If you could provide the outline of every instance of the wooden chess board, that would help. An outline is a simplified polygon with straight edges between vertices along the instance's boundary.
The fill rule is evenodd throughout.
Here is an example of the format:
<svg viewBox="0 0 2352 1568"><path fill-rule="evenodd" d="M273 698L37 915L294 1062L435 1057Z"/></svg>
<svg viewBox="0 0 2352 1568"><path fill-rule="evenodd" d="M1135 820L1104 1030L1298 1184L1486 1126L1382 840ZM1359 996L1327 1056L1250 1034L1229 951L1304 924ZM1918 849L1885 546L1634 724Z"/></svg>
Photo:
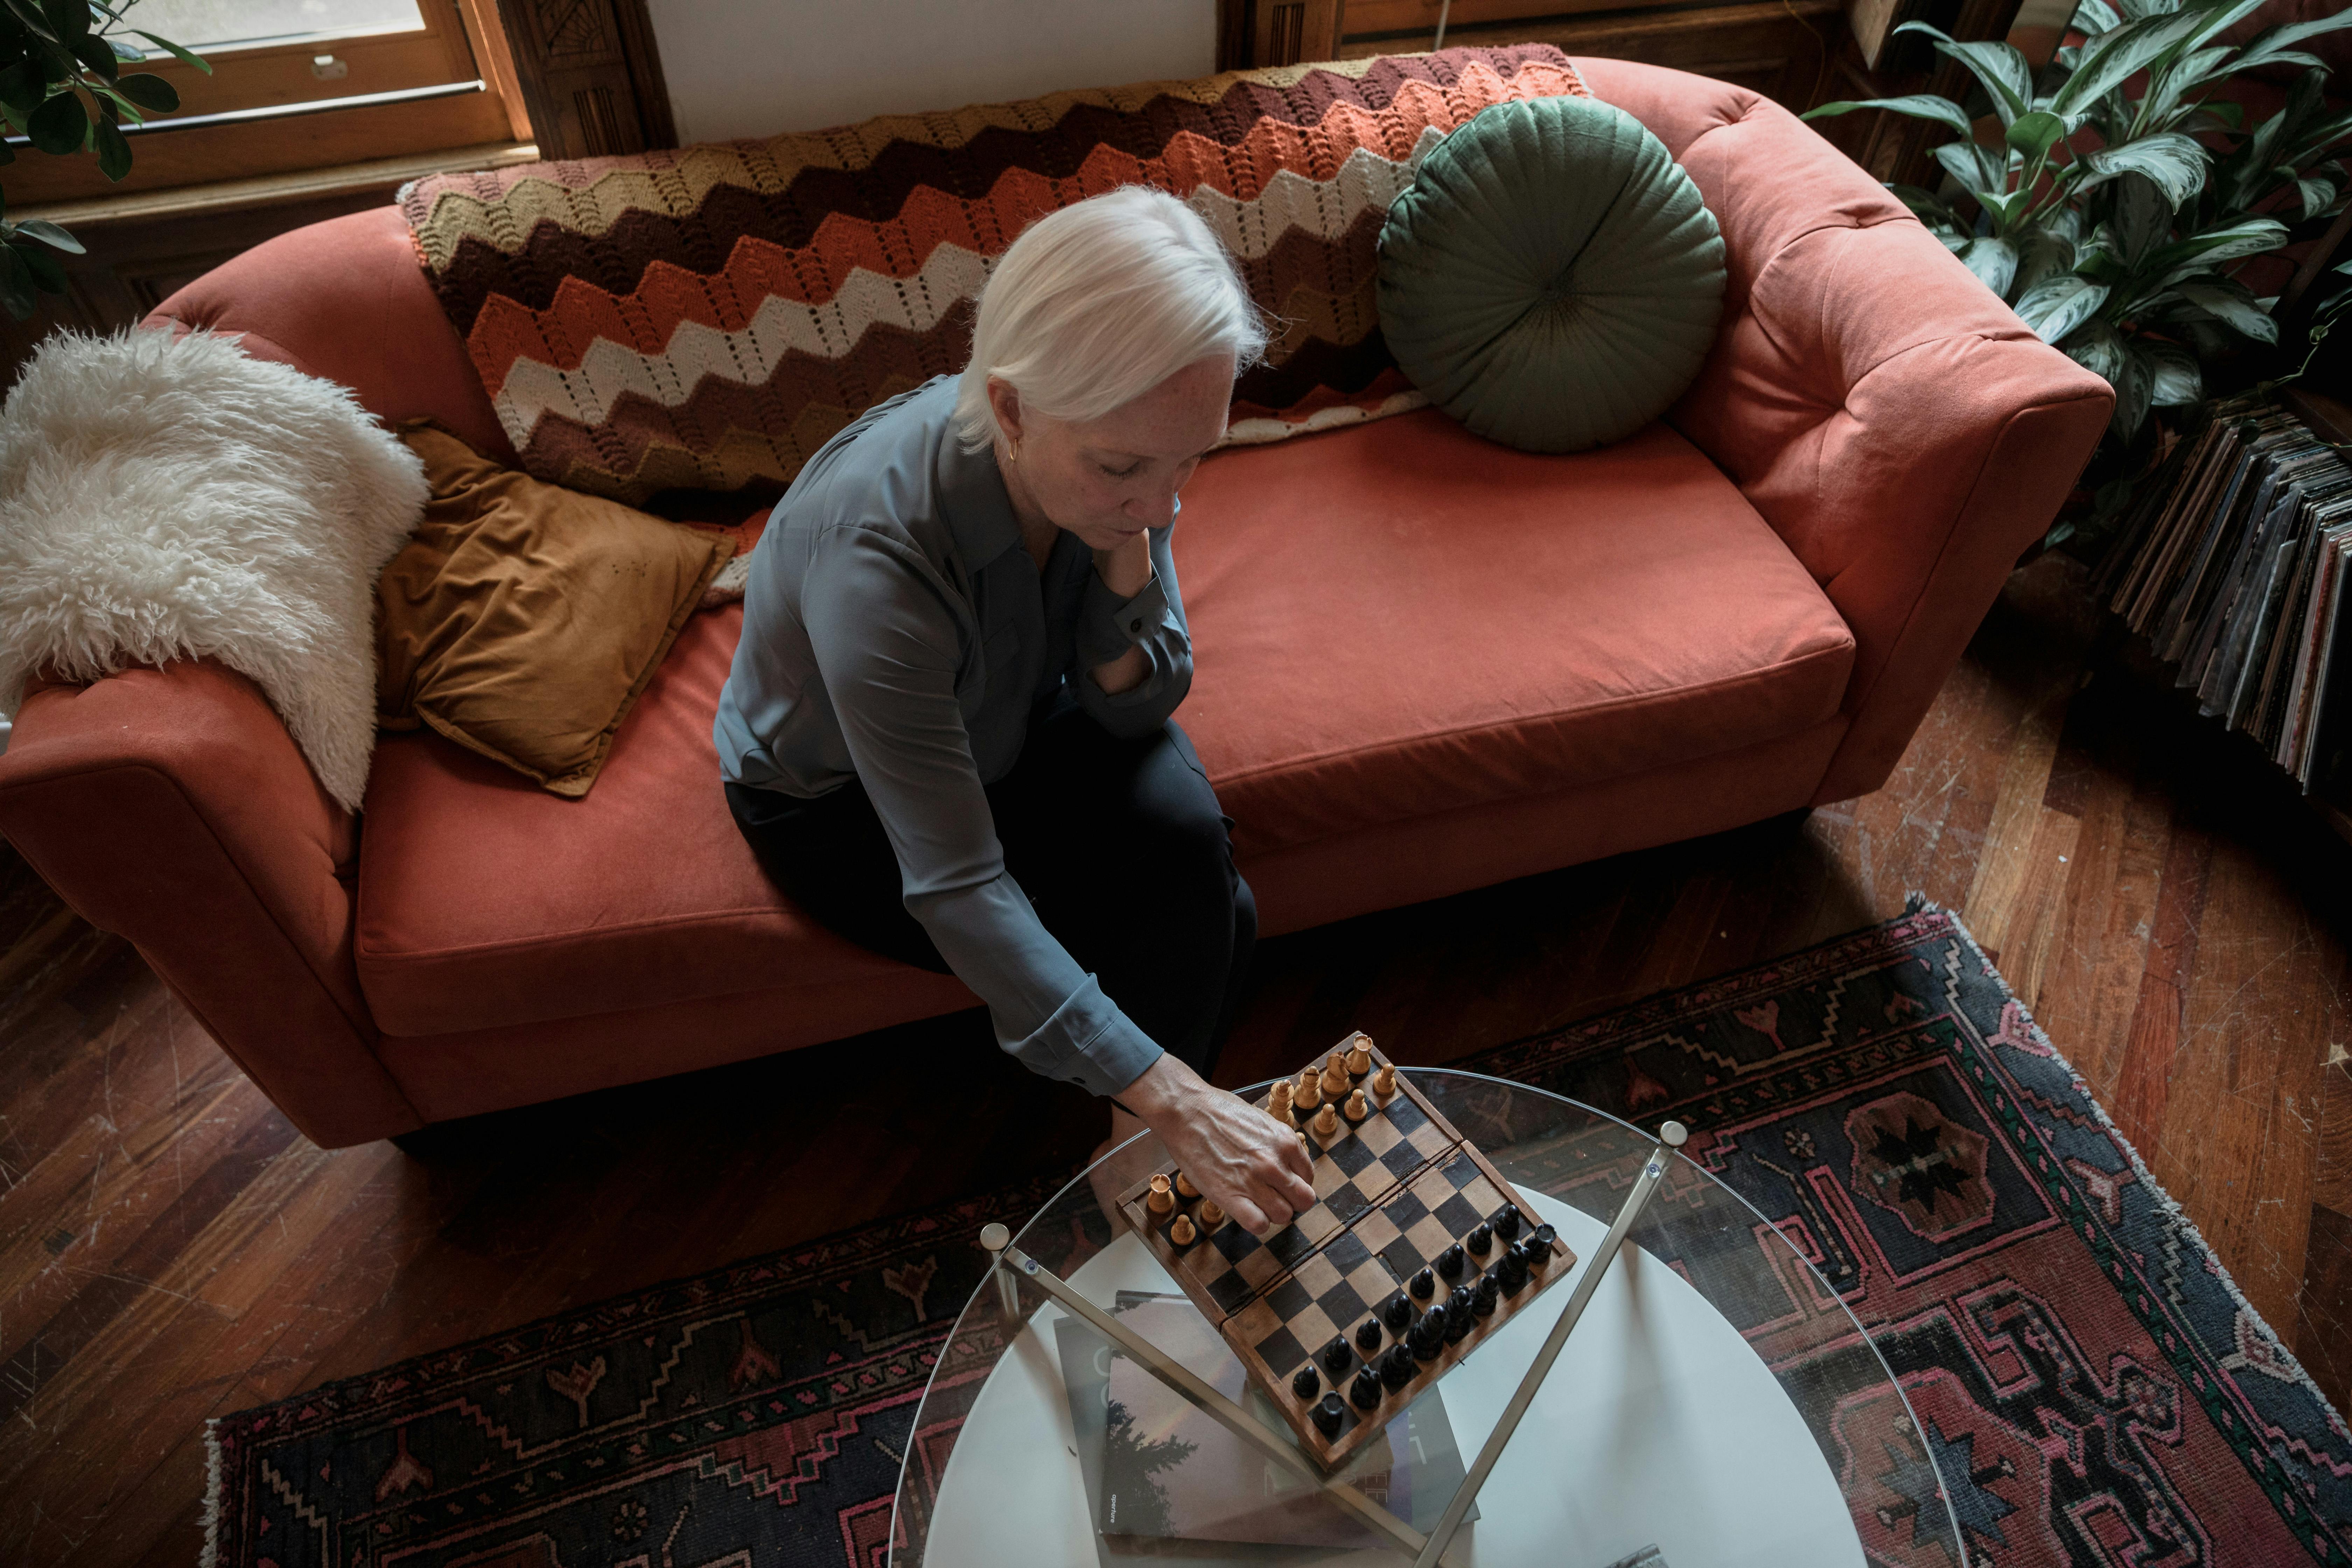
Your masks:
<svg viewBox="0 0 2352 1568"><path fill-rule="evenodd" d="M1119 1195L1119 1210L1234 1351L1319 1465L1335 1469L1424 1390L1573 1268L1576 1256L1540 1224L1475 1145L1461 1135L1401 1073L1384 1101L1372 1092L1384 1058L1360 1033L1340 1043L1340 1053L1360 1044L1370 1066L1349 1080L1366 1092L1368 1115L1355 1125L1341 1118L1328 1135L1317 1133L1311 1115L1296 1118L1311 1152L1316 1205L1261 1242L1229 1218L1200 1236L1202 1198L1178 1196L1167 1214L1151 1211L1150 1176ZM1447 1311L1468 1328L1423 1352L1405 1342L1432 1305L1447 1301L1458 1286L1475 1298L1491 1274L1491 1315ZM1513 1244L1495 1235L1482 1256L1468 1245L1482 1224L1492 1229L1507 1206L1518 1208L1525 1283L1507 1292L1500 1287L1517 1273L1502 1263ZM1369 1365L1391 1371L1370 1410L1353 1402L1358 1373ZM1337 1430L1327 1436L1315 1418L1318 1404L1335 1392L1340 1407ZM1193 1221L1195 1239L1181 1247L1171 1237L1179 1216ZM1378 1341L1368 1356L1357 1338L1368 1320L1378 1326ZM1322 1360L1337 1341L1347 1357L1335 1376ZM1440 1274L1446 1252L1461 1244L1459 1275ZM1411 1377L1396 1384L1399 1346L1411 1355ZM1401 1300L1405 1328L1400 1333L1384 1320ZM1416 1300L1412 1286L1426 1268L1431 1294ZM1308 1367L1317 1384L1311 1394L1302 1385ZM1160 1172L1173 1186L1180 1172Z"/></svg>

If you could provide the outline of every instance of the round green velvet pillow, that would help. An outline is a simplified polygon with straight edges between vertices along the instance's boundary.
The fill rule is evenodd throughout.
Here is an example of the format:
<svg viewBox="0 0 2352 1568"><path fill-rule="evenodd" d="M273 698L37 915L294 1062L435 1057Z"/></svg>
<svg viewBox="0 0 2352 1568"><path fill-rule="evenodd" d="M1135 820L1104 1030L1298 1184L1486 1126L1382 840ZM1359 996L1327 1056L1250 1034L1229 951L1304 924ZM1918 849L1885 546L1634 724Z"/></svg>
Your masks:
<svg viewBox="0 0 2352 1568"><path fill-rule="evenodd" d="M1723 240L1694 183L1654 136L1629 113L1586 97L1554 97L1491 105L1436 145L1390 210L1381 236L1377 293L1382 332L1401 369L1435 403L1479 435L1528 451L1569 452L1618 440L1659 416L1696 377L1715 336L1726 279Z"/></svg>

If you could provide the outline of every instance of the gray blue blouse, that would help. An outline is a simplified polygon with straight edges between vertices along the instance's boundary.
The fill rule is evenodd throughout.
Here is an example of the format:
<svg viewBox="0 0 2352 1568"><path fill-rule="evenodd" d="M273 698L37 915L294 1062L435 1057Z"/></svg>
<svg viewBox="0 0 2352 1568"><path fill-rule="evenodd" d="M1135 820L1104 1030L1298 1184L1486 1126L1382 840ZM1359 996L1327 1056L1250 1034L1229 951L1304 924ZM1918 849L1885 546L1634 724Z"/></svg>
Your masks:
<svg viewBox="0 0 2352 1568"><path fill-rule="evenodd" d="M1166 722L1190 689L1193 663L1171 552L1171 525L1150 531L1154 580L1125 601L1105 586L1082 540L1061 532L1041 574L1028 552L992 453L962 451L951 419L957 382L943 376L863 415L815 454L775 508L750 566L743 633L718 706L714 734L725 780L806 798L862 782L898 854L905 904L955 973L988 1005L1001 1045L1034 1071L1110 1095L1125 1088L1161 1054L1044 927L1006 868L984 789L1016 763L1034 711L1065 689L1113 735L1145 735ZM1113 697L1087 673L1132 647L1142 649L1150 671L1139 685Z"/></svg>

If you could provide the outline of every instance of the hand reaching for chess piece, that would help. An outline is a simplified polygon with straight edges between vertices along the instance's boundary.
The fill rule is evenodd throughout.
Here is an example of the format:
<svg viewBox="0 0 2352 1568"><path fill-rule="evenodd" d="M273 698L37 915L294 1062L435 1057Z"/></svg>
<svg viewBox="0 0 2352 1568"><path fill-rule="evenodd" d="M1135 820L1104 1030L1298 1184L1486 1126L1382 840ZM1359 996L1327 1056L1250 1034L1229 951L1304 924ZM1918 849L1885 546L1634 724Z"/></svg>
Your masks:
<svg viewBox="0 0 2352 1568"><path fill-rule="evenodd" d="M1315 1202L1311 1164L1295 1132L1251 1103L1208 1084L1175 1056L1164 1055L1117 1096L1132 1117L1114 1112L1114 1141L1132 1133L1137 1117L1158 1135L1174 1163L1198 1190L1246 1231L1262 1237L1286 1225Z"/></svg>

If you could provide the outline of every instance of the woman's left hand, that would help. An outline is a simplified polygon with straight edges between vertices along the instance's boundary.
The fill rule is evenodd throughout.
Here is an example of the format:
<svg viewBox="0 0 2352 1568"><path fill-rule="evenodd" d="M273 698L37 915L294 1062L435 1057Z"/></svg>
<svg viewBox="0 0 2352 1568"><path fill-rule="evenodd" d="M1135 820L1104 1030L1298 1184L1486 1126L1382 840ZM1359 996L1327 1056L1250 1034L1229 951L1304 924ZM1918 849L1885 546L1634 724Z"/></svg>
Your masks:
<svg viewBox="0 0 2352 1568"><path fill-rule="evenodd" d="M1150 584L1153 572L1148 531L1139 531L1112 550L1094 550L1092 553L1096 569L1107 587L1122 600L1131 598Z"/></svg>

